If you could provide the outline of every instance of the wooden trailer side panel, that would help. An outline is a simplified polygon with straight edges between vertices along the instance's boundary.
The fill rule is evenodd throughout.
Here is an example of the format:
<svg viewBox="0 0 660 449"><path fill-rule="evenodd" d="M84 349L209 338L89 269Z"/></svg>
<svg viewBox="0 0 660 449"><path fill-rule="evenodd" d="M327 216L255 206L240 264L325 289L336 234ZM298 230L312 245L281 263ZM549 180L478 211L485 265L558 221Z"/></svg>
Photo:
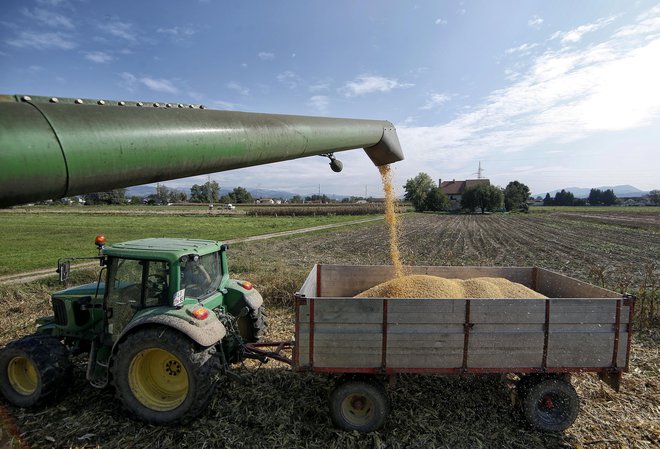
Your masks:
<svg viewBox="0 0 660 449"><path fill-rule="evenodd" d="M542 299L431 299L326 297L327 292L347 291L347 287L336 287L337 282L365 278L374 283L379 276L390 276L389 267L351 267L322 265L310 273L297 298L296 348L293 352L297 368L327 371L384 372L488 372L595 371L627 367L631 302L611 292L541 269L514 269L505 277L529 275L534 278L530 283L540 290L557 294L558 298ZM466 277L473 277L477 271L484 275L485 271L470 269L462 273ZM454 275L459 278L461 267L453 267ZM569 298L568 294L580 294L578 298ZM601 295L589 299L588 294ZM421 267L431 274L430 267ZM506 269L499 269L502 277ZM487 275L496 275L497 269Z"/></svg>
<svg viewBox="0 0 660 449"><path fill-rule="evenodd" d="M393 301L388 299L387 309L386 367L391 368L460 368L463 362L464 346L465 300L458 299L435 300L431 299L401 299Z"/></svg>

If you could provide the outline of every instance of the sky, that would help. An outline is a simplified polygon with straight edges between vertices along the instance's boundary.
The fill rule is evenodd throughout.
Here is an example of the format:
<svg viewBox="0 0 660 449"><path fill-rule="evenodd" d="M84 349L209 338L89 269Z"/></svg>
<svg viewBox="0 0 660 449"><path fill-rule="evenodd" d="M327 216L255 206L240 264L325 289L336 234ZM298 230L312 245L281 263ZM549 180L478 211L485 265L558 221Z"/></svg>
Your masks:
<svg viewBox="0 0 660 449"><path fill-rule="evenodd" d="M437 180L476 178L479 163L492 184L503 186L516 179L538 194L560 188L629 184L646 191L660 186L660 2L639 0L473 1L261 0L235 2L207 0L174 1L4 0L0 10L0 93L202 104L212 109L389 120L395 124L406 160L392 165L397 194L402 194L405 181L424 171ZM344 164L343 173L333 173L324 159L316 157L212 174L221 186L272 189L300 193L383 196L378 172L361 149L336 154ZM206 176L166 182L170 188L205 182Z"/></svg>

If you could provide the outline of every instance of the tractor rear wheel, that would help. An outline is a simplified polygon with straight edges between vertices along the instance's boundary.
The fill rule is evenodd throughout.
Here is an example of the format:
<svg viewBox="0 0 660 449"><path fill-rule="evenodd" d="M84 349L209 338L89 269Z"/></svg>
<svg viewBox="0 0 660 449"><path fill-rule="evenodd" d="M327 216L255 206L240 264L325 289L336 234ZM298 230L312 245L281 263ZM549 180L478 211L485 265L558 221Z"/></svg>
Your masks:
<svg viewBox="0 0 660 449"><path fill-rule="evenodd" d="M9 402L20 407L29 407L45 403L53 399L64 390L63 381L70 377L72 370L68 352L65 346L55 337L43 334L33 334L10 343L0 351L0 391Z"/></svg>
<svg viewBox="0 0 660 449"><path fill-rule="evenodd" d="M266 327L265 313L262 306L257 309L252 310L245 316L238 319L238 329L241 336L246 343L255 343L260 341L263 337Z"/></svg>
<svg viewBox="0 0 660 449"><path fill-rule="evenodd" d="M378 382L366 380L348 380L340 383L332 392L330 398L330 411L333 422L339 427L348 431L371 432L382 427L389 413L389 400L384 387Z"/></svg>
<svg viewBox="0 0 660 449"><path fill-rule="evenodd" d="M118 346L117 354L113 359L111 370L117 396L127 410L141 420L156 424L169 424L186 422L203 412L212 398L221 366L220 360L215 354L215 347L201 348L186 336L172 329L161 327L152 327L138 330L128 335Z"/></svg>

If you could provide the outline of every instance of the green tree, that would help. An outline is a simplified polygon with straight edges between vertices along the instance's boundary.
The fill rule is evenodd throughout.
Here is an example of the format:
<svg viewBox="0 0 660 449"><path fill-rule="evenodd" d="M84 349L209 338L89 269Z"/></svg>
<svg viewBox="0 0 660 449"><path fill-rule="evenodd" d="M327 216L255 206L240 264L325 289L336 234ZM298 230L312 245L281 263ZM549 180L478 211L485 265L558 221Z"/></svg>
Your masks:
<svg viewBox="0 0 660 449"><path fill-rule="evenodd" d="M190 201L197 203L206 203L210 201L216 203L214 202L218 202L220 188L219 184L215 181L207 182L200 185L195 184L191 187L190 196ZM209 195L209 190L210 192L210 198Z"/></svg>
<svg viewBox="0 0 660 449"><path fill-rule="evenodd" d="M653 205L660 205L660 190L654 189L649 192L649 199Z"/></svg>
<svg viewBox="0 0 660 449"><path fill-rule="evenodd" d="M302 196L298 195L294 195L290 200L291 203L298 204L303 202L303 200Z"/></svg>
<svg viewBox="0 0 660 449"><path fill-rule="evenodd" d="M405 185L404 184L405 194L404 199L411 202L416 211L424 211L426 206L425 201L428 194L435 185L435 182L427 173L421 172L414 178L408 179Z"/></svg>
<svg viewBox="0 0 660 449"><path fill-rule="evenodd" d="M442 211L449 210L450 204L448 196L438 187L434 185L429 191L426 196L424 204L424 210L431 211Z"/></svg>
<svg viewBox="0 0 660 449"><path fill-rule="evenodd" d="M546 195L544 199L543 200L543 205L545 206L549 206L553 205L553 199L548 192Z"/></svg>
<svg viewBox="0 0 660 449"><path fill-rule="evenodd" d="M85 203L91 205L95 205L106 204L111 205L126 204L126 191L125 187L120 189L115 189L110 191L102 192L98 192L84 195Z"/></svg>
<svg viewBox="0 0 660 449"><path fill-rule="evenodd" d="M461 198L461 205L464 209L468 209L473 212L478 208L482 211L480 212L484 214L486 210L492 211L501 207L503 200L503 194L502 189L495 186L483 184L478 184L478 185L465 189L465 190Z"/></svg>
<svg viewBox="0 0 660 449"><path fill-rule="evenodd" d="M141 205L143 200L142 197L135 195L134 195L130 197L130 204L133 205Z"/></svg>
<svg viewBox="0 0 660 449"><path fill-rule="evenodd" d="M611 206L617 203L617 197L612 189L608 189L601 193L601 203L606 206Z"/></svg>
<svg viewBox="0 0 660 449"><path fill-rule="evenodd" d="M553 205L560 206L570 206L574 205L575 198L573 193L572 193L563 189L561 191L556 193L553 201Z"/></svg>
<svg viewBox="0 0 660 449"><path fill-rule="evenodd" d="M589 204L593 206L600 205L602 202L602 193L600 189L592 188L589 193L588 200Z"/></svg>
<svg viewBox="0 0 660 449"><path fill-rule="evenodd" d="M245 189L246 188L240 187L235 187L229 195L233 198L233 202L238 204L245 203L252 203L254 200L250 192Z"/></svg>
<svg viewBox="0 0 660 449"><path fill-rule="evenodd" d="M527 205L526 202L530 194L529 187L522 183L516 180L509 183L504 190L504 204L507 211L518 210L525 210Z"/></svg>

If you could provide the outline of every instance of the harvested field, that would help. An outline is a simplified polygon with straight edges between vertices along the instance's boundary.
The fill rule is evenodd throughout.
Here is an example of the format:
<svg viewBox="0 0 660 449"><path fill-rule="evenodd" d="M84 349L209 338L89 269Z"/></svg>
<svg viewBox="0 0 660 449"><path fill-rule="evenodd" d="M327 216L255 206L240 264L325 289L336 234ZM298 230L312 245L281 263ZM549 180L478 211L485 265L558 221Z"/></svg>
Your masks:
<svg viewBox="0 0 660 449"><path fill-rule="evenodd" d="M243 384L224 377L208 412L189 426L159 427L137 423L126 416L109 390L96 390L86 383L83 361L77 360L69 396L60 403L30 411L5 406L28 447L96 447L111 448L140 447L291 447L328 448L360 447L369 448L656 448L660 443L660 338L657 321L634 334L630 372L625 375L620 393L614 392L591 375L575 375L574 382L583 406L576 423L563 434L544 434L528 429L511 406L508 390L494 377L462 377L400 376L395 387L391 389L392 411L384 430L364 435L340 431L333 427L327 411L327 396L334 378L292 373L277 363L239 368ZM464 216L412 214L401 219L401 246L404 263L419 265L537 265L606 286L634 291L645 285L648 300L657 305L657 262L660 258L660 234L652 230L547 214ZM386 264L389 257L388 231L384 221L352 228L267 241L236 244L230 251L230 265L239 277L254 281L270 306L267 340L289 340L294 332L290 298L314 263ZM0 286L0 304L5 312L0 318L0 344L31 332L33 318L49 313L47 292L58 287L55 281L42 282L19 286ZM71 282L95 279L93 274L75 274L79 278ZM8 441L0 434L0 447Z"/></svg>

